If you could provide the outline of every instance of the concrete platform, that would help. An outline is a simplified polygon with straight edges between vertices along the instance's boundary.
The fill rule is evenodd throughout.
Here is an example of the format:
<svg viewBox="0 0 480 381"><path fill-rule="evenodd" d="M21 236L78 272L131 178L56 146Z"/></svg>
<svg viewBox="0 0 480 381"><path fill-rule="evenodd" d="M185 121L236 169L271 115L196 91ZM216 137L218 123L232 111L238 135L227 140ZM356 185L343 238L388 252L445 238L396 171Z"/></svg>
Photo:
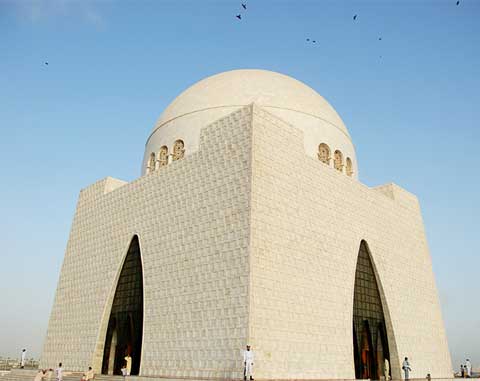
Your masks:
<svg viewBox="0 0 480 381"><path fill-rule="evenodd" d="M156 380L161 381L177 381L181 380L190 381L243 381L236 379L204 378L174 377L150 376L130 376L126 377L107 375L95 375L95 381L152 381ZM10 372L0 372L0 381L33 381L37 373L37 370L27 370L15 369ZM269 379L256 379L256 381L366 381L364 380L329 379L307 380L285 379L273 380ZM64 374L63 381L80 381L82 376L82 372L71 372L65 371ZM464 379L456 378L432 378L433 381L459 381ZM46 377L42 381L56 381L54 373L50 378ZM408 381L425 381L425 378L412 378ZM469 381L480 381L480 378L470 378ZM394 379L390 381L405 381L401 380Z"/></svg>

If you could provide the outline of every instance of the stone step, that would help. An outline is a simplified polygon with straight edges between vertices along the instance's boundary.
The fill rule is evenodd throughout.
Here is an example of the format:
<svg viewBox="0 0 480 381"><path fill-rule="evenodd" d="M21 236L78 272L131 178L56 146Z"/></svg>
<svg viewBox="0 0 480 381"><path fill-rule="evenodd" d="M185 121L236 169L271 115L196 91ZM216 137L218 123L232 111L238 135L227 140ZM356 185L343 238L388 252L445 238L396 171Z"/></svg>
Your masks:
<svg viewBox="0 0 480 381"><path fill-rule="evenodd" d="M123 376L115 375L107 375L99 374L101 375L96 375L95 378L96 381L124 381L124 377Z"/></svg>
<svg viewBox="0 0 480 381"><path fill-rule="evenodd" d="M27 370L15 369L0 375L0 381L33 381L39 370ZM80 381L83 374L82 372L66 372L63 378L63 381ZM50 378L46 377L43 378L43 381L55 381L55 376L53 373Z"/></svg>
<svg viewBox="0 0 480 381"><path fill-rule="evenodd" d="M15 368L17 369L13 369L9 372L13 375L34 376L33 377L38 373L38 369L23 369Z"/></svg>
<svg viewBox="0 0 480 381"><path fill-rule="evenodd" d="M214 379L176 378L172 378L149 376L132 376L128 377L99 374L95 376L95 381L241 381L243 380L223 379ZM25 370L16 369L6 372L0 372L0 381L33 381L38 371L36 370ZM63 378L63 381L80 381L83 374L82 372L64 372L66 373ZM432 381L454 381L454 378L446 379L438 379L432 378ZM50 378L46 377L42 381L56 381L53 373ZM425 381L424 377L415 379L413 378L409 381ZM480 381L480 378L470 378L469 381ZM330 381L354 381L356 380L342 380L339 379ZM277 380L280 381L303 381L301 380ZM307 381L328 381L330 380L304 380ZM276 381L274 380L257 380L260 381ZM404 381L402 380L390 380L393 381ZM365 380L357 380L360 381L367 381Z"/></svg>

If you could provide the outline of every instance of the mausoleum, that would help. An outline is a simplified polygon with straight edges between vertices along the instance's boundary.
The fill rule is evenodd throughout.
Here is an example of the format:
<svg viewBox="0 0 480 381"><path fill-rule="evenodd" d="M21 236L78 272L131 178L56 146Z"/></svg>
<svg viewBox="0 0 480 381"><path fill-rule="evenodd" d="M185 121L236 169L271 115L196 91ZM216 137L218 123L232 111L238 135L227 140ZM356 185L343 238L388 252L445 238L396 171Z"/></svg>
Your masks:
<svg viewBox="0 0 480 381"><path fill-rule="evenodd" d="M147 139L139 178L129 183L108 177L91 185L80 192L51 315L40 366L51 367L62 361L66 370L79 371L91 366L99 373L118 375L126 354L132 356L132 375L188 379L243 378L242 350L248 342L255 352L255 377L262 380L382 379L387 358L393 378L400 378L402 358L408 356L413 368L412 377L452 378L451 361L419 203L415 195L392 183L372 188L359 181L359 166L350 134L334 108L312 88L288 76L264 70L234 70L203 79L183 92L164 110Z"/></svg>

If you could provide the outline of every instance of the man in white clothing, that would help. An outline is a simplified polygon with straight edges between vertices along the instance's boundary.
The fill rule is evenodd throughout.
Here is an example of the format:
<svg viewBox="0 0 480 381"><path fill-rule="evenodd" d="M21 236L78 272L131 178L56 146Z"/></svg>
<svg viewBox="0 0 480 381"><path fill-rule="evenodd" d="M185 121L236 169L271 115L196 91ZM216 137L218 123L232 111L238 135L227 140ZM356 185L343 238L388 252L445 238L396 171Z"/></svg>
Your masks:
<svg viewBox="0 0 480 381"><path fill-rule="evenodd" d="M465 365L466 369L467 377L471 378L471 370L472 368L471 363L469 359L466 359Z"/></svg>
<svg viewBox="0 0 480 381"><path fill-rule="evenodd" d="M95 379L95 374L92 368L93 367L89 367L87 372L84 375L84 377L85 381L91 381Z"/></svg>
<svg viewBox="0 0 480 381"><path fill-rule="evenodd" d="M411 370L411 368L407 357L406 356L404 362L403 360L402 369L404 370L405 376L405 380L408 380L409 378L409 374Z"/></svg>
<svg viewBox="0 0 480 381"><path fill-rule="evenodd" d="M388 359L385 359L384 364L384 373L385 381L389 381L390 379L390 365Z"/></svg>
<svg viewBox="0 0 480 381"><path fill-rule="evenodd" d="M127 374L125 375L129 376L131 375L132 359L132 358L128 352L124 359L126 363L126 370Z"/></svg>
<svg viewBox="0 0 480 381"><path fill-rule="evenodd" d="M59 363L58 367L59 368L55 369L56 381L63 381L63 372L62 363Z"/></svg>
<svg viewBox="0 0 480 381"><path fill-rule="evenodd" d="M250 380L254 380L253 375L254 355L252 350L251 349L250 345L246 345L246 349L243 353L244 369L244 380L247 380L248 375Z"/></svg>
<svg viewBox="0 0 480 381"><path fill-rule="evenodd" d="M26 349L23 349L21 355L21 361L20 366L21 364L21 369L23 369L25 365L26 361Z"/></svg>

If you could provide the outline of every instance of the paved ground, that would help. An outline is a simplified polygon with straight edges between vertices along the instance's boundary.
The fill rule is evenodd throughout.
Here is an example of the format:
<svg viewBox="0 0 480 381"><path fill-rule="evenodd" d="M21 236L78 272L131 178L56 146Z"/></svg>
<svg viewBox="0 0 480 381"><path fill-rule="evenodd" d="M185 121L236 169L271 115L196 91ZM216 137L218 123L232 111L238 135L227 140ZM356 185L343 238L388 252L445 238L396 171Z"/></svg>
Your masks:
<svg viewBox="0 0 480 381"><path fill-rule="evenodd" d="M37 370L18 369L14 369L10 371L0 371L0 381L33 381L37 373ZM186 378L178 378L174 379L158 377L149 377L135 376L127 377L126 380L121 376L115 376L97 375L95 381L152 381L156 380L163 381L175 381L186 380ZM80 381L82 374L77 372L66 372L63 381ZM209 379L200 379L196 380L192 379L188 379L188 381L242 381L240 380L231 380ZM460 378L442 379L436 379L432 378L433 381L454 381L452 380L460 381ZM55 376L51 374L50 378L46 377L43 381L55 381ZM257 381L302 381L300 380L262 380L258 379ZM355 381L353 380L308 380L311 381ZM480 378L477 377L468 379L470 381L480 381ZM425 379L412 379L409 381L425 381ZM393 381L405 381L403 380L390 380Z"/></svg>

